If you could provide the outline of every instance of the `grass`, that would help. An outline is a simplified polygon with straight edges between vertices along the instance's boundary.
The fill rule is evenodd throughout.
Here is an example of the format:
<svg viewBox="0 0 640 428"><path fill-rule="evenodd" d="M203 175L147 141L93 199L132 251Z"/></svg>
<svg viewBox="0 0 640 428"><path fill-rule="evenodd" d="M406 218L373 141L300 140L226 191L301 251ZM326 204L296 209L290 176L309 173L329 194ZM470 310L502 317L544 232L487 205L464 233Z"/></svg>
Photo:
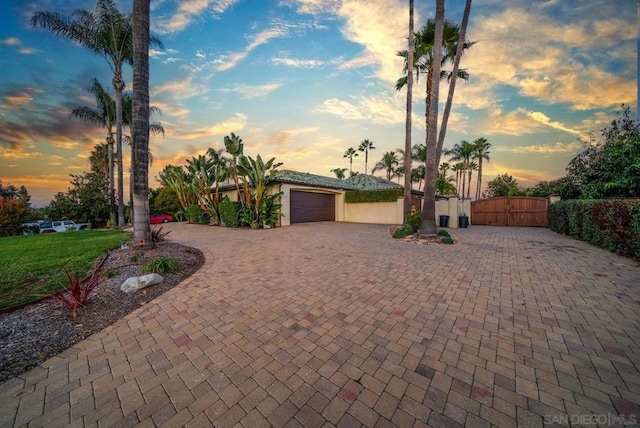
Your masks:
<svg viewBox="0 0 640 428"><path fill-rule="evenodd" d="M84 230L58 233L0 238L0 309L32 301L64 287L68 282L63 268L67 269L72 273L78 273L85 277L91 271L98 259L109 250L120 246L121 241L129 239L129 233L117 230L102 231Z"/></svg>

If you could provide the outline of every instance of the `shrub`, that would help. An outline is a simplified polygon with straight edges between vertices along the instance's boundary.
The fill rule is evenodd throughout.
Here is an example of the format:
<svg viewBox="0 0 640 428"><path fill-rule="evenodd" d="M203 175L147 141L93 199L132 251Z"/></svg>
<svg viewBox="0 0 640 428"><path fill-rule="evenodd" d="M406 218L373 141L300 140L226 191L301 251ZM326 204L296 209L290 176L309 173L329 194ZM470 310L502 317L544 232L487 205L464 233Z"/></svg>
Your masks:
<svg viewBox="0 0 640 428"><path fill-rule="evenodd" d="M232 201L226 196L219 205L220 218L222 223L227 227L236 228L239 226L240 222L239 218L241 209L241 203Z"/></svg>
<svg viewBox="0 0 640 428"><path fill-rule="evenodd" d="M345 202L348 203L383 202L396 202L399 197L403 195L403 189L388 189L386 190L368 190L346 191L345 194Z"/></svg>
<svg viewBox="0 0 640 428"><path fill-rule="evenodd" d="M454 243L453 239L449 236L444 236L441 238L441 242L445 244L454 244Z"/></svg>
<svg viewBox="0 0 640 428"><path fill-rule="evenodd" d="M640 258L640 200L568 200L554 203L549 205L548 212L549 226L551 230L582 240L628 257Z"/></svg>
<svg viewBox="0 0 640 428"><path fill-rule="evenodd" d="M396 230L393 234L393 238L398 239L400 239L415 233L415 231L413 231L408 227L406 225Z"/></svg>
<svg viewBox="0 0 640 428"><path fill-rule="evenodd" d="M191 204L185 209L183 214L189 223L200 224L209 224L209 218L207 214L203 211L199 205L194 203L195 204Z"/></svg>
<svg viewBox="0 0 640 428"><path fill-rule="evenodd" d="M179 263L176 259L172 258L166 258L162 257L160 258L152 259L144 266L143 271L145 273L154 273L163 274L176 271L180 269Z"/></svg>
<svg viewBox="0 0 640 428"><path fill-rule="evenodd" d="M439 230L438 235L442 237L450 237L450 235L448 231L444 230Z"/></svg>
<svg viewBox="0 0 640 428"><path fill-rule="evenodd" d="M411 229L413 234L414 233L416 232L420 229L422 220L422 216L420 211L416 211L416 212L409 214L406 219L405 224Z"/></svg>
<svg viewBox="0 0 640 428"><path fill-rule="evenodd" d="M102 276L100 270L105 258L91 273L88 277L82 278L80 274L71 274L65 267L64 271L67 277L68 285L62 290L52 293L52 297L72 310L72 322L75 323L77 316L77 308L88 303L91 299L93 290L99 283Z"/></svg>

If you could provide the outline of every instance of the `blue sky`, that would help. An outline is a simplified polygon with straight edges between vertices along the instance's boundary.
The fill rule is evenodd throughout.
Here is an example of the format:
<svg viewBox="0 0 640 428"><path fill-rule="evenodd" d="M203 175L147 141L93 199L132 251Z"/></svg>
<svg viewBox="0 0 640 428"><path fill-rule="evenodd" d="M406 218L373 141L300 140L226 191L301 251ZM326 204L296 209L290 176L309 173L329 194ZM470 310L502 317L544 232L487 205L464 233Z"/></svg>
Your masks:
<svg viewBox="0 0 640 428"><path fill-rule="evenodd" d="M395 53L406 46L409 2L398 0L152 0L152 32L164 42L165 51L151 51L151 103L163 111L157 118L167 131L165 137L152 137L153 164L150 171L150 187L159 186L153 177L167 164L183 165L187 159L204 153L208 147L223 148L223 137L234 131L245 141L245 154L277 158L288 169L331 176L330 169L350 166L342 153L367 138L377 147L370 155L369 168L387 152L404 146L405 92L395 92L394 82L401 75L402 61ZM507 171L526 186L563 176L566 165L581 148L579 141L597 137L624 103L636 111L636 2L629 0L474 0L467 38L478 43L463 57L462 66L469 71L470 81L458 83L445 148L465 139L471 141L483 136L492 144L489 162L484 164L484 183ZM47 205L57 191L67 191L70 175L88 170L88 155L94 145L104 141L105 131L68 116L73 108L94 103L87 88L94 77L110 88L112 75L105 60L48 31L32 29L28 20L36 10L56 11L68 15L76 8L94 9L95 1L34 0L30 1L7 0L0 18L0 178L4 184L26 185L35 206ZM424 142L424 78L414 88L413 144ZM435 1L416 1L416 29L434 15ZM445 18L459 22L464 1L448 0ZM364 172L364 156L354 158L354 170ZM130 11L132 1L118 1L120 11ZM126 88L131 89L131 69L125 71Z"/></svg>

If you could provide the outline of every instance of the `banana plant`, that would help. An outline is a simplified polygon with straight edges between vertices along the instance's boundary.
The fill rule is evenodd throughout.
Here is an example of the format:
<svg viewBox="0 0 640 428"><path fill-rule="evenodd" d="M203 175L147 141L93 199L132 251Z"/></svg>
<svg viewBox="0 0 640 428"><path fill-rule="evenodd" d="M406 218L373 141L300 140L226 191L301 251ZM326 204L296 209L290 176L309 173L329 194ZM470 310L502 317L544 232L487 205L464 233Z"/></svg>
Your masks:
<svg viewBox="0 0 640 428"><path fill-rule="evenodd" d="M224 144L227 152L232 156L231 173L236 187L238 199L244 204L240 197L240 191L238 175L238 158L243 156L243 146L242 139L238 136L233 133L230 134L232 135L224 137Z"/></svg>
<svg viewBox="0 0 640 428"><path fill-rule="evenodd" d="M256 159L246 156L239 157L238 174L243 183L245 208L243 210L241 217L251 228L257 228L262 227L266 224L272 227L280 216L280 204L276 202L283 192L270 195L267 194L268 185L270 184L278 173L277 168L283 164L280 162L276 163L274 157L265 163L259 154Z"/></svg>

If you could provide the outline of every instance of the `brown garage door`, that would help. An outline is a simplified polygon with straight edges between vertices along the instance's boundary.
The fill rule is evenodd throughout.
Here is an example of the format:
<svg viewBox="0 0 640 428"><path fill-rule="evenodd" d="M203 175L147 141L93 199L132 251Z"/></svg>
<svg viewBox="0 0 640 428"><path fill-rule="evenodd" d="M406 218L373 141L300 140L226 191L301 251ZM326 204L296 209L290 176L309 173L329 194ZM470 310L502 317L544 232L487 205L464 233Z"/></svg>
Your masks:
<svg viewBox="0 0 640 428"><path fill-rule="evenodd" d="M326 221L335 221L335 195L331 194L297 191L292 190L290 193L291 199L290 208L291 224L296 223Z"/></svg>

